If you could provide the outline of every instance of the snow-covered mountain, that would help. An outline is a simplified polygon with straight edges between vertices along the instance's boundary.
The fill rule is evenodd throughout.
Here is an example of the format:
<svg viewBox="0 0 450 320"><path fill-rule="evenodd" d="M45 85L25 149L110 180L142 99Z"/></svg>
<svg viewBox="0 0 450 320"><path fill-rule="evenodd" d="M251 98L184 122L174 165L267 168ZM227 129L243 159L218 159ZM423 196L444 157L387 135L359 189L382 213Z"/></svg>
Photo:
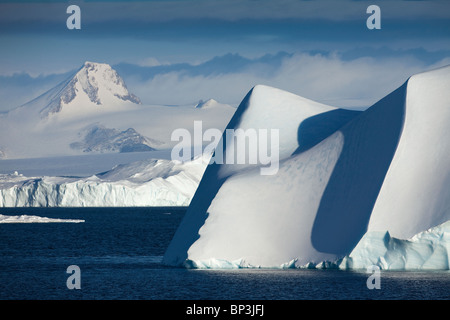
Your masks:
<svg viewBox="0 0 450 320"><path fill-rule="evenodd" d="M209 99L205 101L201 100L200 100L195 107L196 108L198 109L203 108L213 108L219 105L220 105L220 103L213 99Z"/></svg>
<svg viewBox="0 0 450 320"><path fill-rule="evenodd" d="M171 133L178 128L192 129L194 121L202 121L204 129L211 128L224 129L236 109L228 105L214 102L212 107L196 109L192 105L180 106L159 106L142 104L139 98L130 92L120 75L106 63L85 62L76 72L56 86L33 100L6 113L0 114L0 158L31 158L73 155L103 152L131 152L170 148L176 143L171 140Z"/></svg>
<svg viewBox="0 0 450 320"><path fill-rule="evenodd" d="M67 109L73 111L74 108L79 112L84 111L88 108L95 108L99 106L109 106L126 101L138 104L142 103L139 98L129 92L122 78L108 64L89 62L85 62L83 66L72 76L44 94L24 105L24 107L30 106L38 109L41 116L46 117L52 114L64 111Z"/></svg>
<svg viewBox="0 0 450 320"><path fill-rule="evenodd" d="M160 144L159 142L145 137L138 133L135 129L131 128L121 131L116 129L106 128L103 126L98 124L94 124L89 126L80 132L81 141L74 142L70 144L70 147L74 149L79 149L85 152L107 153L110 152L142 152L155 150L152 146Z"/></svg>
<svg viewBox="0 0 450 320"><path fill-rule="evenodd" d="M364 268L373 264L385 269L449 269L449 256L450 240L447 223L450 219L450 119L450 66L413 76L402 86L360 114L350 114L341 110L319 104L277 89L261 86L253 88L238 108L227 129L252 128L279 129L279 171L273 175L260 175L260 165L245 166L211 163L207 168L195 196L164 257L164 263L172 265L183 265L202 268L335 266L345 268Z"/></svg>

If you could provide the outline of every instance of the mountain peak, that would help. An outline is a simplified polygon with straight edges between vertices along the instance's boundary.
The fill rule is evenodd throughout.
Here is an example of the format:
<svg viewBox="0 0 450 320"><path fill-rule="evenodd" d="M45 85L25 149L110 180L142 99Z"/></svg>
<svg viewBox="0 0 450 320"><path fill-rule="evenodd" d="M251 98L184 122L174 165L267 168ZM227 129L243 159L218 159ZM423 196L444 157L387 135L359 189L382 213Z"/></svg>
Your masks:
<svg viewBox="0 0 450 320"><path fill-rule="evenodd" d="M129 92L123 80L113 68L109 64L86 61L77 71L74 75L70 77L60 84L35 100L45 101L46 102L40 113L44 116L62 111L65 107L76 108L82 105L87 106L91 105L96 106L106 106L119 103L130 102L137 104L141 103L140 99L133 94Z"/></svg>
<svg viewBox="0 0 450 320"><path fill-rule="evenodd" d="M76 79L80 82L83 89L90 98L91 102L102 105L107 102L101 100L99 91L108 91L118 98L125 101L130 101L134 103L140 104L140 99L128 92L128 90L123 80L113 68L109 64L86 61L81 69L77 73L73 79ZM108 100L105 96L104 100Z"/></svg>
<svg viewBox="0 0 450 320"><path fill-rule="evenodd" d="M105 65L111 67L107 64L97 63L98 62L85 61L84 63L84 67L88 67L98 65Z"/></svg>
<svg viewBox="0 0 450 320"><path fill-rule="evenodd" d="M199 100L199 101L195 107L196 108L208 108L213 107L219 104L216 100L212 99L209 99L205 101L201 100Z"/></svg>

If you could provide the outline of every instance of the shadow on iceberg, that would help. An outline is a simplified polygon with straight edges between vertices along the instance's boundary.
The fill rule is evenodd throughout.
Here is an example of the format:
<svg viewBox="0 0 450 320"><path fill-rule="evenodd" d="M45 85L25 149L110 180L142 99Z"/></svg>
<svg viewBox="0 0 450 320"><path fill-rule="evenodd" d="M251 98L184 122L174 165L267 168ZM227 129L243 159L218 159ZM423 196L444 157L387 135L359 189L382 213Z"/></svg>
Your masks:
<svg viewBox="0 0 450 320"><path fill-rule="evenodd" d="M314 223L311 235L311 240L314 247L317 251L341 255L347 254L354 248L366 231L373 208L398 145L404 122L407 81L402 86L375 104L339 130L344 136L344 145L321 199ZM330 116L326 114L316 117Z"/></svg>
<svg viewBox="0 0 450 320"><path fill-rule="evenodd" d="M336 109L313 116L302 121L298 129L297 139L299 146L292 155L301 153L310 149L331 135L358 115L362 113L362 111L357 111L342 109Z"/></svg>

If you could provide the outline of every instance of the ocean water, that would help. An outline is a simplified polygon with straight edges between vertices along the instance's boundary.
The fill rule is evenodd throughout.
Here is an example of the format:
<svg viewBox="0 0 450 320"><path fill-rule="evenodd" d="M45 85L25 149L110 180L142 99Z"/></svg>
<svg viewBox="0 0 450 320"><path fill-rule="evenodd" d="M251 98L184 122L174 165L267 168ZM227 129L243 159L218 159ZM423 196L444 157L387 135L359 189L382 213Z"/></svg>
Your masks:
<svg viewBox="0 0 450 320"><path fill-rule="evenodd" d="M392 272L382 271L380 277L380 289L368 289L367 282L370 273L334 270L305 270L299 269L277 270L255 269L225 270L190 270L165 266L161 264L162 257L173 235L185 212L185 208L0 208L0 215L35 215L53 218L84 219L85 223L46 223L0 224L0 299L5 300L84 300L88 299L105 300L302 300L411 299L450 299L450 272ZM80 289L67 289L67 279L72 275L66 271L71 264L80 267Z"/></svg>

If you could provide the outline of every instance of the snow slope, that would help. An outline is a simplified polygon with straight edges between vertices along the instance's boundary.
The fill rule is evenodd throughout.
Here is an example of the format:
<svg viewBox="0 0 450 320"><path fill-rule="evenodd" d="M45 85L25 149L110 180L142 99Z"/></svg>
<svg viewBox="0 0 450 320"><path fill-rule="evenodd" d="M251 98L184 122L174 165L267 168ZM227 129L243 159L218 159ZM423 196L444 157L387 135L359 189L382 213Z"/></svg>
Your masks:
<svg viewBox="0 0 450 320"><path fill-rule="evenodd" d="M407 239L422 231L429 229L450 219L450 129L450 67L435 70L415 75L409 79L405 104L404 125L397 149L375 205L371 216L368 231L389 231L392 236Z"/></svg>
<svg viewBox="0 0 450 320"><path fill-rule="evenodd" d="M411 77L405 84L360 114L354 114L315 103L272 88L257 86L244 99L227 128L280 128L280 160L278 174L270 176L261 176L257 167L241 167L230 165L209 165L187 212L164 256L165 264L198 267L277 267L334 264L353 253L355 261L367 259L377 261L380 250L363 251L355 249L366 234L370 238L374 232L389 233L390 237L406 240L424 231L450 221L449 173L450 136L447 129L450 124L450 66ZM448 256L448 236L445 230L437 254L442 255L432 261L441 261ZM391 246L388 251L392 249L406 261L409 250L400 251ZM427 263L426 268L446 268L444 263ZM359 246L371 246L373 242L369 240ZM406 263L403 268L411 267Z"/></svg>
<svg viewBox="0 0 450 320"><path fill-rule="evenodd" d="M188 206L206 167L210 157L204 155L183 164L168 160L156 160L150 159L117 166L109 171L86 178L66 177L25 177L17 173L5 175L0 175L0 207L93 207L116 206Z"/></svg>

